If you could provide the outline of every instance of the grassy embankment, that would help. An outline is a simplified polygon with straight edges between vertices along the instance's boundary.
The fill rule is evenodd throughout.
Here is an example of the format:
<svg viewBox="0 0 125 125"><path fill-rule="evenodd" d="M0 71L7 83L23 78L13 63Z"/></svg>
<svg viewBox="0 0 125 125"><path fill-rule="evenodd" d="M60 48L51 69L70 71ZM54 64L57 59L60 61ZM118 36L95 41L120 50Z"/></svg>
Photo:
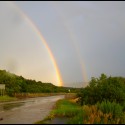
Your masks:
<svg viewBox="0 0 125 125"><path fill-rule="evenodd" d="M82 107L75 103L74 99L60 99L62 100L58 100L55 105L53 110L50 112L49 116L48 116L43 120L37 122L34 124L47 124L51 123L51 120L55 118L66 118L68 119L67 123L70 124L82 124L83 122L83 112Z"/></svg>

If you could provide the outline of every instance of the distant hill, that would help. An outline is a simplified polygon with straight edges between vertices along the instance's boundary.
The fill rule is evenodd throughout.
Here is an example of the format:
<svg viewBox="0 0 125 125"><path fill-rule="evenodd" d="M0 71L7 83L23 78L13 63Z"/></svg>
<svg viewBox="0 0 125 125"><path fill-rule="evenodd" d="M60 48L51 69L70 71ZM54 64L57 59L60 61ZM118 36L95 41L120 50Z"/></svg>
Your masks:
<svg viewBox="0 0 125 125"><path fill-rule="evenodd" d="M70 90L70 92L76 92L80 89L69 87L60 87L56 86L51 83L44 83L40 81L37 82L37 81L29 79L27 79L21 76L16 75L12 73L8 72L5 70L0 70L0 84L5 84L6 86L6 94L11 95L9 96L13 96L14 93L53 93L64 92L68 92L69 88Z"/></svg>

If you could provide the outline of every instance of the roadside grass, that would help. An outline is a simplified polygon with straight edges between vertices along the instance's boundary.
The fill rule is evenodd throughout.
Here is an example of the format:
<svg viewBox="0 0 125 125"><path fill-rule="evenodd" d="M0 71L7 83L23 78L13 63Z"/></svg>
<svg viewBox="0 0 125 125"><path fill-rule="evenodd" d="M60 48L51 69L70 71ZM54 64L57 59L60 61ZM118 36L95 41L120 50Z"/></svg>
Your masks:
<svg viewBox="0 0 125 125"><path fill-rule="evenodd" d="M60 99L62 100L57 101L56 105L56 109L51 112L50 115L51 113L50 117L51 119L51 115L53 118L53 116L62 117L71 117L77 115L80 110L80 107L76 104L72 102L69 102L71 101L64 99Z"/></svg>
<svg viewBox="0 0 125 125"><path fill-rule="evenodd" d="M83 121L83 112L82 107L73 102L69 101L71 100L65 99L60 99L62 100L58 100L55 105L54 109L50 112L49 116L48 116L43 120L37 122L34 124L47 124L47 120L51 120L57 117L57 118L60 117L60 118L63 117L61 118L65 117L68 118L68 124L76 123L77 124L81 123L82 125Z"/></svg>
<svg viewBox="0 0 125 125"><path fill-rule="evenodd" d="M0 102L1 102L14 101L18 100L17 99L16 97L11 97L6 95L4 96L0 96Z"/></svg>
<svg viewBox="0 0 125 125"><path fill-rule="evenodd" d="M73 116L75 117L70 118L68 122L66 123L69 124L83 124L83 110L80 110L78 114L77 112L77 115Z"/></svg>

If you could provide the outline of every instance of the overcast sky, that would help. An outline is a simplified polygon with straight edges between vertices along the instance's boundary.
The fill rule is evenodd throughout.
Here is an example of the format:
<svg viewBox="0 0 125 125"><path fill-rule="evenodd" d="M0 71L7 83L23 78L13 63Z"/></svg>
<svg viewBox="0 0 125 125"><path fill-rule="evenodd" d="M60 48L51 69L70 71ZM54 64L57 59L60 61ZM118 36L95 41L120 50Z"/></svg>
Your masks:
<svg viewBox="0 0 125 125"><path fill-rule="evenodd" d="M98 1L60 1L56 2L52 1L23 1L15 2L0 2L0 65L0 69L5 69L9 71L18 75L21 75L26 78L35 79L36 81L49 82L58 85L56 76L55 69L49 56L46 47L40 39L38 34L34 30L28 23L22 13L26 15L30 21L32 21L44 37L49 47L52 52L59 69L62 78L65 86L81 86L81 82L89 81L93 77L99 77L101 73L113 76L125 76L125 10L125 1Z"/></svg>

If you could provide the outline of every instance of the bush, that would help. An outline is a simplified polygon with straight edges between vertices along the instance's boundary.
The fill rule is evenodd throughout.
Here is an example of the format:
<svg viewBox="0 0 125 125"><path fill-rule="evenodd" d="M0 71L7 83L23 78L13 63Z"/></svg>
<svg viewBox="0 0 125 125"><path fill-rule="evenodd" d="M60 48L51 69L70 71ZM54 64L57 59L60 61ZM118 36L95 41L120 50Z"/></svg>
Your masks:
<svg viewBox="0 0 125 125"><path fill-rule="evenodd" d="M104 102L100 103L102 104L97 103L99 104L88 106L89 105L84 105L83 108L83 124L116 124L125 123L123 112L121 110L121 106L119 104L113 103L113 104L109 102L108 104ZM114 114L115 112L115 118L114 116L113 112ZM114 108L113 110L113 106L115 106ZM120 111L117 110L119 109Z"/></svg>
<svg viewBox="0 0 125 125"><path fill-rule="evenodd" d="M123 108L120 104L118 104L114 102L104 101L101 103L97 103L97 108L103 112L104 113L112 113L114 118L119 117L121 117L123 114L123 110L122 112Z"/></svg>
<svg viewBox="0 0 125 125"><path fill-rule="evenodd" d="M82 105L86 105L88 104L93 105L97 103L98 102L102 103L101 102L106 100L111 102L115 101L114 102L121 104L125 103L125 78L119 77L108 77L103 74L102 74L100 78L96 78L92 77L91 81L90 81L88 86L84 88L82 88L82 90L77 93L77 97L79 98L79 103Z"/></svg>

